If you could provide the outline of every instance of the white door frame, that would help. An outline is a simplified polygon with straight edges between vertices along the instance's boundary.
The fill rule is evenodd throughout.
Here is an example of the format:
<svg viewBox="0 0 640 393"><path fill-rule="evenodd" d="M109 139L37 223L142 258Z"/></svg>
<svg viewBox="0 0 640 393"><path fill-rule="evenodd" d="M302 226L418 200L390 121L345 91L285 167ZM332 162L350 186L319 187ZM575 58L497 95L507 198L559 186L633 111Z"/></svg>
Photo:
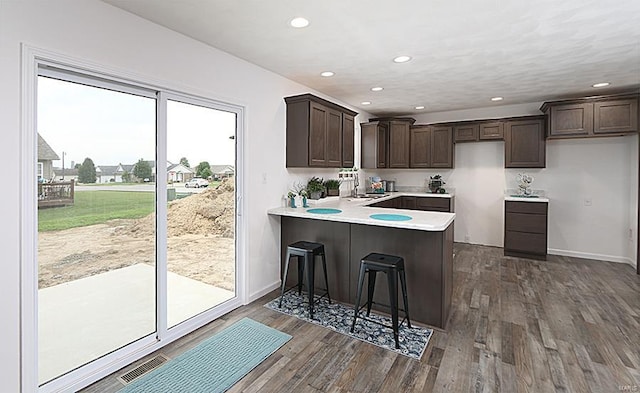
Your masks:
<svg viewBox="0 0 640 393"><path fill-rule="evenodd" d="M124 70L114 69L61 54L22 44L22 111L21 115L19 183L20 205L20 242L21 344L21 392L74 391L90 384L145 356L246 303L248 296L246 269L246 220L243 214L245 210L243 195L245 189L243 171L245 167L243 143L246 132L245 125L246 107L222 102L210 97L210 92L199 92L190 87L180 86L164 81L156 81ZM63 69L75 69L89 76L97 76L119 83L159 91L158 104L164 96L182 97L178 99L199 100L214 108L236 113L236 297L213 309L200 314L170 329L166 329L166 225L160 225L157 232L158 266L157 283L159 289L157 303L158 311L165 310L157 313L158 331L38 388L37 324L38 320L37 213L37 186L35 181L37 170L37 124L36 117L38 68L39 64L52 64ZM157 162L166 162L166 112L163 121L157 112ZM166 182L157 182L157 213L166 224ZM156 165L158 179L166 179L166 168L162 165ZM161 252L165 257L161 264Z"/></svg>

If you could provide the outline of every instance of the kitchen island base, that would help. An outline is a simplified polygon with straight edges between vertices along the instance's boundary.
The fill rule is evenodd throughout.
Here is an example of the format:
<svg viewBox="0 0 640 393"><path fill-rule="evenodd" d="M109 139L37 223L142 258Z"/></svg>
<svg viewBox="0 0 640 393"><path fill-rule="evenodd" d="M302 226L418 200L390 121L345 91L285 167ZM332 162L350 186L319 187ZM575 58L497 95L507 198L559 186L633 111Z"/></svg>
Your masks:
<svg viewBox="0 0 640 393"><path fill-rule="evenodd" d="M405 261L409 307L411 320L444 329L448 318L452 295L453 271L453 222L444 231L429 231L360 224L281 216L281 275L287 245L302 240L324 243L325 247L329 280L328 286L333 299L343 303L354 304L356 299L358 273L361 258L372 252L401 256ZM390 309L382 305L388 302L389 296L385 277L381 275L377 279L375 292L373 309L386 312ZM287 280L287 286L297 282L297 273L290 270ZM366 297L366 287L363 291L363 297Z"/></svg>

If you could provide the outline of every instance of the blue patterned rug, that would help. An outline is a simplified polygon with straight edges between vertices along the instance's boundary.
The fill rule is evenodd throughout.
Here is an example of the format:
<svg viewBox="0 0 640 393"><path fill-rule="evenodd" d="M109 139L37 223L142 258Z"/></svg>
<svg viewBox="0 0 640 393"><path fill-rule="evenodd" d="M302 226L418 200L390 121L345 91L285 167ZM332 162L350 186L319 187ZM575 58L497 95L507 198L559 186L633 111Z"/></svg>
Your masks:
<svg viewBox="0 0 640 393"><path fill-rule="evenodd" d="M244 318L206 340L194 348L171 360L154 371L135 380L119 392L130 393L147 393L151 392L174 393L180 392L189 393L214 393L226 391L253 369L291 339L291 336L252 320L248 318Z"/></svg>
<svg viewBox="0 0 640 393"><path fill-rule="evenodd" d="M353 306L349 306L333 301L331 305L326 298L316 299L314 306L314 319L309 319L307 296L303 291L302 297L301 298L295 290L285 293L283 301L282 308L278 308L280 296L266 304L265 307L324 327L359 340L364 341L411 358L420 359L433 333L433 329L418 327L408 328L405 321L399 328L399 341L400 349L396 349L392 329L381 326L375 323L358 318L354 333L349 333L353 319ZM372 312L369 318L391 326L391 319ZM367 314L363 309L361 315Z"/></svg>

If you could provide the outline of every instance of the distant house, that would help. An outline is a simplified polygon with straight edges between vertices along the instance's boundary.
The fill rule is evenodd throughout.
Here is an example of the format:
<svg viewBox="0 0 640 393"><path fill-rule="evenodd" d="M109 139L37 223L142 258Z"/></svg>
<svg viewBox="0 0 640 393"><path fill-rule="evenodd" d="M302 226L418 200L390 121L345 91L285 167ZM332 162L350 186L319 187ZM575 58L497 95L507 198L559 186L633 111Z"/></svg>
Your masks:
<svg viewBox="0 0 640 393"><path fill-rule="evenodd" d="M167 169L167 178L169 182L187 182L195 176L195 171L192 169L181 164L172 164Z"/></svg>
<svg viewBox="0 0 640 393"><path fill-rule="evenodd" d="M65 169L54 167L53 170L53 176L56 180L60 181L67 182L72 180L76 182L78 181L78 168L65 168Z"/></svg>
<svg viewBox="0 0 640 393"><path fill-rule="evenodd" d="M116 173L120 165L113 166L115 165L99 165L95 167L96 173L96 183L105 183L122 182L122 178L121 174Z"/></svg>
<svg viewBox="0 0 640 393"><path fill-rule="evenodd" d="M53 167L52 161L61 159L60 158L44 139L43 139L38 132L38 139L37 154L38 158L37 167L37 178L38 182L51 180L54 178Z"/></svg>
<svg viewBox="0 0 640 393"><path fill-rule="evenodd" d="M234 176L235 172L235 170L234 166L230 165L211 165L210 167L212 174L212 178L215 180L222 180L222 179Z"/></svg>

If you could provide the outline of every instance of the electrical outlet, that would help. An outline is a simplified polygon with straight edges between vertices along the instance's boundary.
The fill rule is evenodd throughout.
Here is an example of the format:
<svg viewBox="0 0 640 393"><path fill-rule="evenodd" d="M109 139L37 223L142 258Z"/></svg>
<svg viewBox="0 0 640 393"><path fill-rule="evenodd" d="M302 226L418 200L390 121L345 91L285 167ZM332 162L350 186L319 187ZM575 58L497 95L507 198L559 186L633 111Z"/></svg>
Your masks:
<svg viewBox="0 0 640 393"><path fill-rule="evenodd" d="M470 237L469 235L465 235L464 238L465 243L469 243L470 241Z"/></svg>
<svg viewBox="0 0 640 393"><path fill-rule="evenodd" d="M590 198L585 198L584 201L584 206L592 206L592 199Z"/></svg>
<svg viewBox="0 0 640 393"><path fill-rule="evenodd" d="M262 173L262 184L267 184L267 173Z"/></svg>
<svg viewBox="0 0 640 393"><path fill-rule="evenodd" d="M629 240L633 240L633 229L631 228L629 228L628 233Z"/></svg>

